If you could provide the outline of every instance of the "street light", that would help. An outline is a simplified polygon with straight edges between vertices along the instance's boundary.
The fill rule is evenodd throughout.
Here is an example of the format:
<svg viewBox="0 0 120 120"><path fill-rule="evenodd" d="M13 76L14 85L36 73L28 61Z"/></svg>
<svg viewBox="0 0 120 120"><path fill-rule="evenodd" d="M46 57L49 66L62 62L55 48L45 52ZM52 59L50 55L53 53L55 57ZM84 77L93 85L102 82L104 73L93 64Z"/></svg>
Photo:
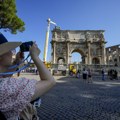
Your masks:
<svg viewBox="0 0 120 120"><path fill-rule="evenodd" d="M48 46L49 34L50 28L50 24L52 24L56 26L57 24L54 22L50 20L52 19L48 18L47 20L48 24L46 33L46 37L45 42L44 51L43 62L46 63L47 59Z"/></svg>

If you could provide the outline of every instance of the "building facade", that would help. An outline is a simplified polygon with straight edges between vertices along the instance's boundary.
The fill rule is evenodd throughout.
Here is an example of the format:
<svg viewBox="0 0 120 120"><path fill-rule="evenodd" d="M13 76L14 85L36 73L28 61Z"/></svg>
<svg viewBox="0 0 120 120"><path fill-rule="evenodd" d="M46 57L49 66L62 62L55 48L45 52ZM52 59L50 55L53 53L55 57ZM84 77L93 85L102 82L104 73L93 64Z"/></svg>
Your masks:
<svg viewBox="0 0 120 120"><path fill-rule="evenodd" d="M119 66L120 66L120 44L112 46L106 48L106 61L108 65Z"/></svg>

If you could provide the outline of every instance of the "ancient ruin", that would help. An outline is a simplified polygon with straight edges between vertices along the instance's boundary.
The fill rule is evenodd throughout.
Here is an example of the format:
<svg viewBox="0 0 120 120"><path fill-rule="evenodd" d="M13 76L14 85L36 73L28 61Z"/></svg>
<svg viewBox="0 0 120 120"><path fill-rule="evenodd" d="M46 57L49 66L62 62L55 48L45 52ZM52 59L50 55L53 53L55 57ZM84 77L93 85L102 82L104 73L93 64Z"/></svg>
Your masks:
<svg viewBox="0 0 120 120"><path fill-rule="evenodd" d="M52 60L53 64L70 64L71 62L71 55L73 52L77 52L81 54L82 58L82 64L91 65L95 64L106 65L106 53L105 46L106 42L104 36L104 30L61 30L58 28L54 28L52 32L52 39L51 43L52 47Z"/></svg>
<svg viewBox="0 0 120 120"><path fill-rule="evenodd" d="M108 65L120 66L120 44L118 45L111 46L106 48L106 61Z"/></svg>

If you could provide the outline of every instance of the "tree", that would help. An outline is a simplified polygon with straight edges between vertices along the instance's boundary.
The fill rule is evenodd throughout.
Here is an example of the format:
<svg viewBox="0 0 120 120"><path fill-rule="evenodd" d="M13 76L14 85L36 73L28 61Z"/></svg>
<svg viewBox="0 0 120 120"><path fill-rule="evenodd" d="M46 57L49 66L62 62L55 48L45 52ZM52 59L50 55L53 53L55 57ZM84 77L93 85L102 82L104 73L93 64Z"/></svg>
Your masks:
<svg viewBox="0 0 120 120"><path fill-rule="evenodd" d="M16 4L15 0L0 0L0 29L4 29L5 31L9 31L13 34L16 34L18 31L21 32L25 30L24 26L25 24L17 15Z"/></svg>

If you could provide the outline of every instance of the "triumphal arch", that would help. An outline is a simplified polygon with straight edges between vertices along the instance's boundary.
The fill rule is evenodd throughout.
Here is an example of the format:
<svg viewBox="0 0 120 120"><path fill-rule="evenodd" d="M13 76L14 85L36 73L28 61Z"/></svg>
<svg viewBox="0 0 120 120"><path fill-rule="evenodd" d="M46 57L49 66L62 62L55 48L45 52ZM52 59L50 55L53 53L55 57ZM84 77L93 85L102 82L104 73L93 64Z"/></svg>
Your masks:
<svg viewBox="0 0 120 120"><path fill-rule="evenodd" d="M62 30L59 28L54 28L52 32L52 39L51 43L52 47L52 60L53 64L58 64L62 62L63 63L67 64L71 64L71 55L73 52L77 52L81 54L82 58L82 63L88 65L96 64L105 65L106 63L106 53L105 46L106 42L104 36L104 30Z"/></svg>

